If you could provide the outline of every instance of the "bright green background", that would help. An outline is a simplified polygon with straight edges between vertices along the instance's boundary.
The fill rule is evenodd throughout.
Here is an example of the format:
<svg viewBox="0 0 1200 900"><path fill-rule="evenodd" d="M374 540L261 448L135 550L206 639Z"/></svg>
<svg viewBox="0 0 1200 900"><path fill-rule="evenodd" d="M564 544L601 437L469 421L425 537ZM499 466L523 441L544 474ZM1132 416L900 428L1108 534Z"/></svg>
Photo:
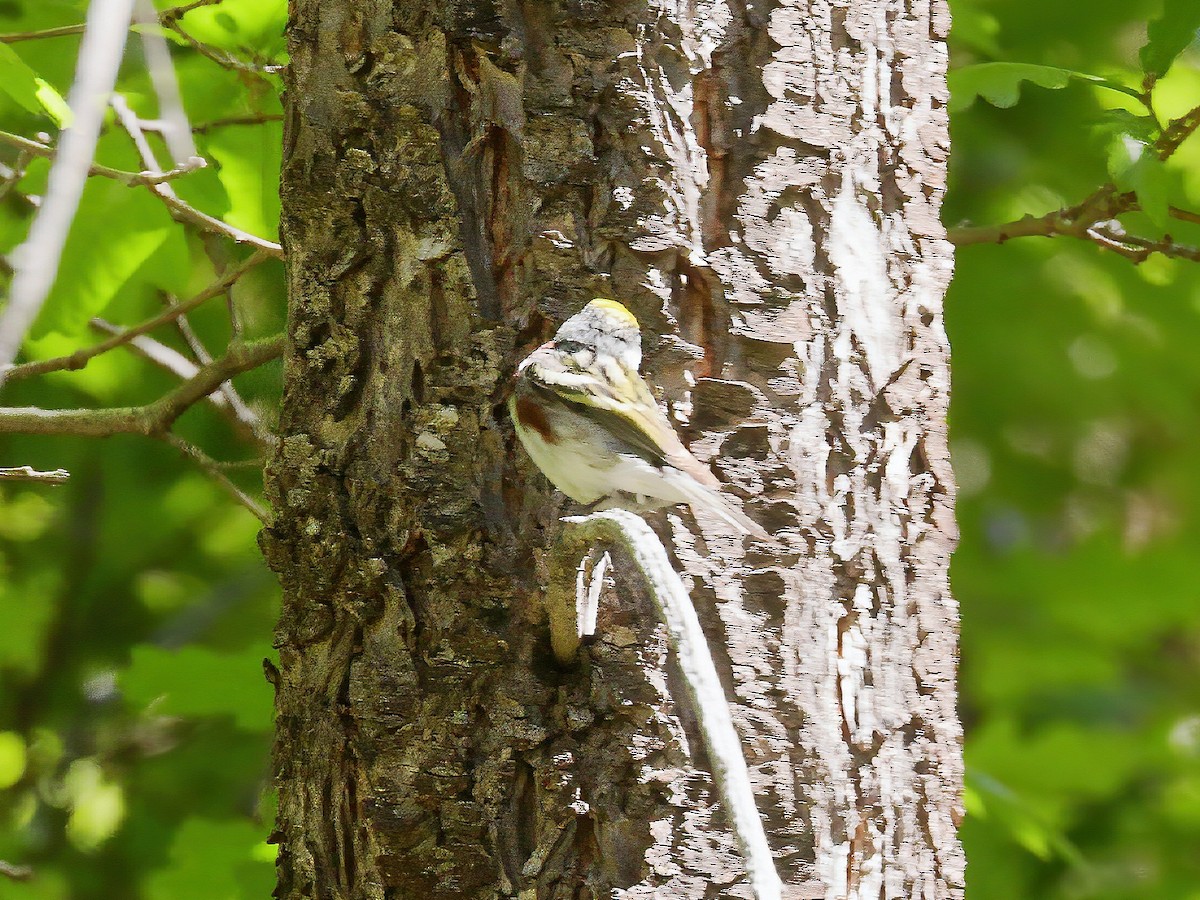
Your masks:
<svg viewBox="0 0 1200 900"><path fill-rule="evenodd" d="M1075 239L1031 238L961 249L946 314L954 351L953 444L961 485L962 542L952 569L963 612L962 714L967 731L969 898L1200 898L1200 353L1200 264L1153 257L1140 266ZM0 898L264 898L272 883L269 794L270 690L262 675L279 594L254 545L258 522L168 446L132 437L104 440L22 438L0 442L0 463L69 468L74 477L66 488L4 487L0 499L0 859L34 867L29 883L0 879ZM1188 142L1168 166L1132 168L1118 135L1145 136L1137 105L1113 90L1052 69L966 68L996 61L1072 70L1138 89L1148 21L1154 40L1145 64L1164 70L1200 23L1190 1L1139 1L958 0L955 11L952 187L946 224L1000 222L1078 202L1111 176L1138 192L1149 214L1126 217L1130 230L1157 237L1168 204L1200 210L1200 137ZM224 265L246 252L178 229L148 192L92 180L68 249L68 263L27 352L45 357L88 342L87 316L132 323L159 310L161 290L187 296L212 279L211 253ZM215 127L197 139L213 166L176 184L195 206L266 237L275 237L279 124ZM55 130L53 97L33 77L66 93L79 40L70 37L0 46L0 128L28 135ZM6 387L4 405L79 406L147 402L171 385L170 378L122 350L77 373L52 375ZM175 56L192 121L279 112L277 79L229 71L183 45ZM282 62L283 0L228 0L182 20L193 36L242 59ZM282 267L270 263L234 291L251 337L282 328ZM1172 64L1154 94L1160 116L1173 117L1200 103L1200 56L1194 47ZM83 2L0 2L0 33L80 22ZM46 168L39 163L0 204L0 251L9 252L22 237ZM213 410L198 407L181 421L181 432L223 460L248 455ZM237 382L269 421L276 400L278 365ZM154 113L135 41L120 84L143 115ZM227 314L218 299L192 318L213 351L228 338ZM124 135L114 128L101 141L102 162L140 169ZM1169 222L1177 241L1200 244L1200 227Z"/></svg>

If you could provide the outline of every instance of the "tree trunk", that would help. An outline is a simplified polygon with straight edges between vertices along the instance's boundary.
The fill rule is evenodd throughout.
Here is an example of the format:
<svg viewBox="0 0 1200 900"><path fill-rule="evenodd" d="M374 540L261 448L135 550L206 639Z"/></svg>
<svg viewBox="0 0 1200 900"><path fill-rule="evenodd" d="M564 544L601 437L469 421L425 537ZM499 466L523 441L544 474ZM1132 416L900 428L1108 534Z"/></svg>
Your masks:
<svg viewBox="0 0 1200 900"><path fill-rule="evenodd" d="M554 665L542 600L566 503L517 447L503 404L515 364L594 295L622 299L643 323L647 372L673 408L689 446L743 497L746 511L785 541L781 551L738 541L717 523L676 510L656 519L689 583L722 672L780 874L796 896L959 898L964 864L957 838L962 770L955 704L956 608L947 588L954 491L944 432L949 372L941 306L952 263L938 215L946 177L946 8L940 0L750 3L739 0L292 1L282 202L292 302L281 441L268 480L277 518L262 543L285 588L277 682L280 898L560 898L749 896L735 848L654 610L626 570L603 602L598 636L573 668Z"/></svg>

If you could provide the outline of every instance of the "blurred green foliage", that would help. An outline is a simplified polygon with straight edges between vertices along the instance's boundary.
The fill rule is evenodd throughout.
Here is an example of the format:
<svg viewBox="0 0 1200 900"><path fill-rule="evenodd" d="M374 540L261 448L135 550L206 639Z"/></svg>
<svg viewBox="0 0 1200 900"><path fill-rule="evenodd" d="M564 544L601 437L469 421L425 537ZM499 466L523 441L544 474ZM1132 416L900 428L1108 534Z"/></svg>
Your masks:
<svg viewBox="0 0 1200 900"><path fill-rule="evenodd" d="M952 445L960 484L961 543L952 565L953 586L962 606L961 710L967 734L968 814L962 833L968 853L968 900L1024 898L1200 898L1200 437L1200 263L1153 254L1141 266L1083 239L1029 237L961 248L946 311L953 363ZM1188 140L1164 166L1146 152L1141 171L1125 150L1153 139L1157 124L1128 92L1141 93L1146 72L1163 76L1152 86L1153 108L1163 124L1200 105L1199 3L1105 0L1084 5L1011 0L956 0L953 44L952 186L944 217L947 224L997 224L1077 204L1111 178L1123 189L1136 190L1145 212L1122 217L1130 233L1200 246L1200 225L1165 218L1169 206L1200 211L1200 137Z"/></svg>
<svg viewBox="0 0 1200 900"><path fill-rule="evenodd" d="M1079 239L1034 237L962 248L946 310L954 352L953 448L961 486L961 541L952 576L963 610L962 712L967 732L969 898L1200 898L1200 353L1200 264L1152 255L1140 266ZM258 521L172 448L151 440L24 437L0 441L3 464L70 469L68 486L0 486L0 860L32 867L30 881L0 880L0 898L262 898L273 884L268 777L271 690L262 677L279 591L254 546ZM1193 0L1099 0L1085 6L1029 0L955 0L952 188L945 221L987 225L1076 204L1110 179L1139 195L1144 210L1125 219L1138 234L1161 236L1171 206L1200 211L1200 137L1187 142L1165 165L1130 152L1200 102L1200 57L1193 42L1200 8ZM211 163L173 186L193 206L264 237L275 238L278 223L279 83L262 65L284 61L285 0L226 0L190 11L179 21L191 39L167 31L200 151ZM91 180L56 285L25 356L44 359L90 342L88 316L132 324L161 310L163 295L190 296L247 253L224 240L183 230L147 190ZM57 131L79 41L78 35L0 44L0 129L29 136ZM86 367L6 386L4 405L79 406L145 403L176 380L123 349L95 359ZM272 262L238 282L231 299L249 336L278 333L283 319L282 268ZM82 22L84 0L0 1L0 33L24 32ZM0 253L21 242L48 167L36 160L0 202ZM252 453L218 411L197 406L179 422L179 432L220 460L237 460ZM144 118L157 114L139 45L131 41L118 87ZM228 311L218 298L191 315L192 328L215 354L231 336ZM237 380L250 402L269 420L277 400L277 365ZM99 161L128 171L142 168L127 135L114 126L101 138ZM1169 220L1174 240L1200 245L1200 225ZM1156 121L1136 99L1151 72ZM184 353L183 339L164 328L154 336ZM229 474L253 493L252 469Z"/></svg>
<svg viewBox="0 0 1200 900"><path fill-rule="evenodd" d="M33 869L26 882L0 876L0 900L144 898L148 900L266 898L274 884L273 801L268 791L272 691L263 674L280 594L255 545L259 521L173 447L137 436L96 439L28 436L0 440L0 464L69 469L73 477L64 487L2 484L0 495L0 860ZM270 240L278 235L280 142L280 79L261 66L284 62L285 0L225 0L219 6L195 8L178 21L205 51L168 30L184 102L208 167L172 183L178 195L199 210ZM87 324L91 315L128 326L161 312L165 297L189 298L249 253L226 239L180 227L150 190L92 177L85 191L54 289L26 347L24 359L49 358L100 340ZM80 40L77 34L0 44L0 129L28 137L58 131L56 97L68 93ZM2 404L60 408L150 403L179 380L120 347L76 372L58 372L6 384ZM246 339L269 336L283 330L283 266L271 261L237 282L231 296ZM175 431L218 460L245 460L257 453L214 407L202 404L185 413ZM32 160L0 201L0 252L7 254L23 239L49 167L45 160ZM83 22L84 0L0 1L0 33L26 32ZM131 33L117 88L143 119L158 115L140 40ZM188 317L194 332L215 357L232 336L226 298L217 296ZM278 401L279 365L275 363L235 380L246 401L270 424ZM110 113L97 161L130 172L147 168ZM189 346L173 328L163 327L152 336L187 356ZM251 495L261 489L253 466L228 472ZM152 132L150 139L164 169L170 165L166 148ZM18 164L15 149L0 146L0 163Z"/></svg>

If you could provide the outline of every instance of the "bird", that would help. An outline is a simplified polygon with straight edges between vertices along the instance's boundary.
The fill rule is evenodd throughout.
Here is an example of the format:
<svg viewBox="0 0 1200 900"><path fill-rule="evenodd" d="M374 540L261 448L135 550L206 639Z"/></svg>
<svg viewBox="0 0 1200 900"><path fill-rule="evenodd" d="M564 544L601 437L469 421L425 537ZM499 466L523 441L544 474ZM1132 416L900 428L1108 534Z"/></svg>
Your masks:
<svg viewBox="0 0 1200 900"><path fill-rule="evenodd" d="M517 436L535 465L563 493L579 503L654 509L681 504L717 516L742 534L773 543L770 534L731 503L712 472L686 449L641 373L641 335L639 321L621 302L599 297L562 324L552 340L539 346L518 365L508 406Z"/></svg>

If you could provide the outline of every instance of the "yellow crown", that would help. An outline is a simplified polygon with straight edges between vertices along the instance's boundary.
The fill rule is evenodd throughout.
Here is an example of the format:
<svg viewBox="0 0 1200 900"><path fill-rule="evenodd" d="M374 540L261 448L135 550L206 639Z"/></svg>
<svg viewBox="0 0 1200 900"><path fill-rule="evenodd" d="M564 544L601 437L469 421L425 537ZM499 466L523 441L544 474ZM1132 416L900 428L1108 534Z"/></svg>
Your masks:
<svg viewBox="0 0 1200 900"><path fill-rule="evenodd" d="M622 304L614 300L602 298L596 298L591 301L588 306L604 312L613 316L631 325L636 328L640 328L639 322L633 314Z"/></svg>

